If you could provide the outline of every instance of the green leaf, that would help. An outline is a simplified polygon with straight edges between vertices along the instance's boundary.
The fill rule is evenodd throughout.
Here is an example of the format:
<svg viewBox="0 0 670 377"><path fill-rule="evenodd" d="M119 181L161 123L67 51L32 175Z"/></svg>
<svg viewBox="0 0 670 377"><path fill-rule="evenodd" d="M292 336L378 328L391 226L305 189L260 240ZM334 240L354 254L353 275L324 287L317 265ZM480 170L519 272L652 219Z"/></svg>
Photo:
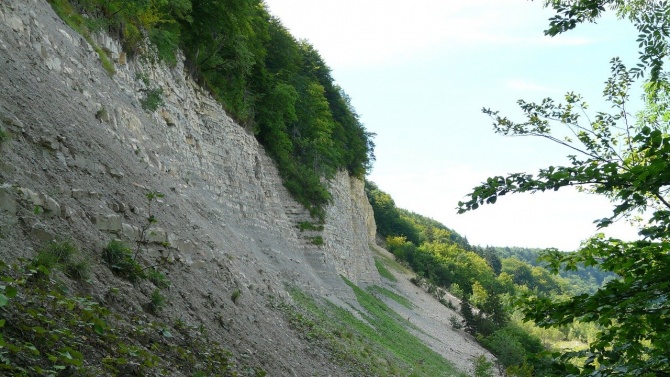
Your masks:
<svg viewBox="0 0 670 377"><path fill-rule="evenodd" d="M93 328L96 333L100 335L104 335L105 330L102 324L97 323L93 325Z"/></svg>
<svg viewBox="0 0 670 377"><path fill-rule="evenodd" d="M13 286L7 286L5 289L5 293L8 298L12 298L16 297L17 293L17 288Z"/></svg>

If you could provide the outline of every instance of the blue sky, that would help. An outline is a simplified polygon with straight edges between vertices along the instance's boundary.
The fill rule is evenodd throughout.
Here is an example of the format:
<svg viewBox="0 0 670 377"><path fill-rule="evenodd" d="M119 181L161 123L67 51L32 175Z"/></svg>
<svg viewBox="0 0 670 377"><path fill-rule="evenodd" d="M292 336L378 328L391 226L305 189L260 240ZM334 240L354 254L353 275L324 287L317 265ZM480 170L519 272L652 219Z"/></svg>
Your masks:
<svg viewBox="0 0 670 377"><path fill-rule="evenodd" d="M637 56L636 31L629 23L611 17L555 38L544 37L543 32L552 13L542 7L542 1L504 0L441 1L435 0L398 1L342 0L336 2L320 0L265 0L268 7L297 38L310 40L331 68L334 79L350 96L367 129L376 133L376 163L368 178L393 197L398 206L434 218L467 237L472 244L503 246L548 247L572 250L596 231L591 221L610 215L611 205L604 198L570 191L505 197L496 204L457 216L455 207L473 187L490 176L516 172L535 172L538 168L564 163L568 150L539 139L502 137L493 133L490 119L481 113L481 107L490 107L512 117L518 113L515 103L517 99L538 100L548 96L558 99L567 91L581 93L595 110L609 110L600 100L603 84L609 74L609 60L618 55L629 65L635 64ZM624 223L611 230L612 235L630 238L636 233Z"/></svg>

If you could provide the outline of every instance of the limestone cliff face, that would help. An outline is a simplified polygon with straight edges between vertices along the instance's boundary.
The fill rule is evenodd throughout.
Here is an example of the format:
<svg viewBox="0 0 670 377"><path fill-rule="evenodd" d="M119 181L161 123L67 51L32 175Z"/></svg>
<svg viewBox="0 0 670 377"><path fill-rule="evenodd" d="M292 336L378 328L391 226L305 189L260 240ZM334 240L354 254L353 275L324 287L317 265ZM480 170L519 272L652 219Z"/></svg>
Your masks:
<svg viewBox="0 0 670 377"><path fill-rule="evenodd" d="M334 197L333 205L328 208L327 215L327 221L324 231L325 254L332 257L336 269L343 275L360 282L373 283L378 282L378 274L374 266L370 264L370 245L374 243L376 227L372 208L365 195L363 182L342 172L337 175L330 187Z"/></svg>
<svg viewBox="0 0 670 377"><path fill-rule="evenodd" d="M330 183L330 190L333 195L333 204L328 207L324 230L313 232L300 231L298 226L301 221L314 222L304 208L292 199L284 187L272 161L253 137L230 119L216 102L190 79L184 76L182 63L170 69L162 65L147 66L137 62L130 62L118 70L114 80L130 95L141 97L135 78L139 72L149 76L150 82L162 89L165 97L165 106L152 115L151 127L162 134L163 138L147 138L131 108L116 107L108 122L118 137L141 155L155 169L185 183L186 187L201 187L213 193L217 199L218 209L225 219L224 224L242 227L253 227L264 233L287 240L297 249L305 253L311 266L320 272L319 276L329 275L339 279L333 272L342 275L355 282L376 283L379 278L369 251L369 244L374 242L375 226L371 207L364 193L362 181L340 171ZM314 245L312 239L321 236L324 245ZM188 264L198 257L182 255ZM115 43L108 40L109 50L116 51Z"/></svg>
<svg viewBox="0 0 670 377"><path fill-rule="evenodd" d="M379 278L368 247L374 240L375 227L370 206L363 191L363 182L341 172L330 182L334 201L327 211L326 223L323 232L300 232L298 222L311 220L305 210L288 195L272 162L254 137L228 117L219 104L185 75L182 58L174 68L140 59L127 61L117 42L105 36L98 37L97 41L116 61L116 72L110 80L102 79L96 55L83 38L61 23L55 35L43 25L39 15L30 9L32 4L46 5L41 2L12 0L0 5L0 20L5 25L5 41L0 48L9 52L12 43L22 46L38 80L40 75L51 77L50 87L40 89L68 96L69 104L78 104L81 111L97 117L96 131L110 141L106 146L114 148L114 153L146 168L145 175L169 181L169 194L180 196L209 213L212 224L229 230L252 242L265 242L270 250L302 254L306 259L305 269L312 268L325 283L325 289L342 275L355 282L376 283ZM73 142L78 133L65 137L68 125L55 123L47 132L54 141L54 156L67 169L104 174L111 179L133 179L129 161L105 160L103 154L90 154L68 148L66 143L58 141L58 135ZM204 239L188 239L164 224L165 237L175 248L174 257L187 265L199 265L224 258L223 248L211 240L211 235L203 234ZM118 234L132 240L138 229L118 212L105 210L88 216L100 230ZM151 87L162 89L165 105L149 115L138 106L144 95L141 76L148 78ZM149 181L127 188L153 189ZM315 245L312 241L320 235L324 245ZM12 113L19 121L22 114ZM32 131L23 129L26 135Z"/></svg>

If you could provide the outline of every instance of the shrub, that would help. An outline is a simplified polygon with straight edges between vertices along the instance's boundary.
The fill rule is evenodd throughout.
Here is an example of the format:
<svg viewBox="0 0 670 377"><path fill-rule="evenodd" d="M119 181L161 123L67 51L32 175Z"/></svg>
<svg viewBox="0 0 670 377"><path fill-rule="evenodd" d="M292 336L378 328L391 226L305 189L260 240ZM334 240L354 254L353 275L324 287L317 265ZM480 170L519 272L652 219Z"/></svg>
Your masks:
<svg viewBox="0 0 670 377"><path fill-rule="evenodd" d="M473 377L493 377L493 373L492 369L493 365L493 362L489 361L484 355L480 355L474 360L473 365Z"/></svg>
<svg viewBox="0 0 670 377"><path fill-rule="evenodd" d="M72 279L80 281L85 280L90 276L90 266L88 262L84 259L80 259L69 263L65 266L65 274Z"/></svg>
<svg viewBox="0 0 670 377"><path fill-rule="evenodd" d="M95 115L95 118L99 120L103 120L109 116L107 110L103 107L97 111Z"/></svg>
<svg viewBox="0 0 670 377"><path fill-rule="evenodd" d="M446 307L452 310L456 310L456 309L455 305L448 299L442 298L438 300L440 301L439 302Z"/></svg>
<svg viewBox="0 0 670 377"><path fill-rule="evenodd" d="M167 288L170 286L170 282L163 273L162 273L154 267L148 270L147 275L148 280L152 282L155 286L162 289Z"/></svg>
<svg viewBox="0 0 670 377"><path fill-rule="evenodd" d="M462 299L463 297L464 299L465 294L463 290L458 283L453 283L449 288L449 292L455 296Z"/></svg>
<svg viewBox="0 0 670 377"><path fill-rule="evenodd" d="M458 330L462 329L463 327L462 321L456 316L452 315L449 319L451 325L453 329Z"/></svg>
<svg viewBox="0 0 670 377"><path fill-rule="evenodd" d="M160 107L164 105L164 101L162 97L163 93L162 88L153 88L149 89L143 89L142 91L144 94L144 98L140 99L140 102L143 109L149 112L154 112Z"/></svg>
<svg viewBox="0 0 670 377"><path fill-rule="evenodd" d="M108 265L114 274L118 276L133 282L145 277L143 269L133 258L133 251L121 242L117 240L111 240L103 251L102 258Z"/></svg>
<svg viewBox="0 0 670 377"><path fill-rule="evenodd" d="M161 293L160 289L156 288L152 293L150 297L150 301L148 305L149 312L155 315L157 314L164 308L166 300L164 296Z"/></svg>
<svg viewBox="0 0 670 377"><path fill-rule="evenodd" d="M231 296L231 300L236 304L238 300L241 295L241 291L239 289L235 289L232 293Z"/></svg>
<svg viewBox="0 0 670 377"><path fill-rule="evenodd" d="M144 87L138 91L144 94L143 98L140 101L142 107L145 111L152 112L156 111L160 107L164 105L164 102L162 97L163 93L162 88L151 88L151 82L148 76L144 73L136 73L135 79L141 82Z"/></svg>
<svg viewBox="0 0 670 377"><path fill-rule="evenodd" d="M322 237L322 236L311 237L311 243L315 245L319 246L323 245L324 241Z"/></svg>
<svg viewBox="0 0 670 377"><path fill-rule="evenodd" d="M499 359L497 360L506 367L523 364L526 358L526 352L521 344L517 339L506 336L504 330L500 330L485 338L483 344L488 349Z"/></svg>
<svg viewBox="0 0 670 377"><path fill-rule="evenodd" d="M410 278L410 282L416 286L418 287L422 287L424 283L424 279L419 276L414 277Z"/></svg>

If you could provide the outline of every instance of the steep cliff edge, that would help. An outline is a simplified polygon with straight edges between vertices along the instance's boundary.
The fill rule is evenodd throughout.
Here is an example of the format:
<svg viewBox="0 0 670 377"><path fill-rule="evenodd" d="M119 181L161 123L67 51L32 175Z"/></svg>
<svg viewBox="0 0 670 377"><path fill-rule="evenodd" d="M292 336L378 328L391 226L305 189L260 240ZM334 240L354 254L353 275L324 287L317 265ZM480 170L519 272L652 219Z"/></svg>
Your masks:
<svg viewBox="0 0 670 377"><path fill-rule="evenodd" d="M102 303L112 287L128 298L123 309L139 315L145 311L139 303L146 301L153 288L148 282L134 287L114 276L100 259L102 247L114 238L132 245L139 239L147 217L153 215L158 221L149 228L148 247L139 257L148 265L160 260L169 261L165 271L173 285L166 294L169 304L160 316L206 327L213 337L229 346L235 356L279 376L351 375L346 368L331 363L331 355L313 347L290 328L286 318L274 308L277 301L290 300L288 290L291 286L324 297L353 312L360 308L353 291L340 276L360 285L382 285L370 248L376 232L372 212L360 181L340 172L331 183L332 201L322 230L300 229L300 224L312 221L307 213L286 191L272 162L250 133L234 123L214 100L183 73L183 61L170 68L148 60L126 61L116 41L101 36L97 42L117 59L116 74L110 77L101 66L97 54L86 41L63 23L44 0L7 0L0 3L0 129L8 136L0 145L0 257L6 261L35 257L36 251L51 240L73 240L93 266L93 274L82 289ZM164 106L150 113L141 109L147 86L163 89ZM157 202L146 199L149 192L162 192L165 196Z"/></svg>
<svg viewBox="0 0 670 377"><path fill-rule="evenodd" d="M142 189L165 192L167 206L174 208L157 216L173 248L168 251L185 265L200 267L231 255L244 255L243 249L263 259L275 259L274 253L288 252L289 258L306 264L303 254L320 254L328 269L357 282L378 282L368 250L368 225L372 210L361 206L364 196L361 182L340 172L332 182L333 203L328 210L328 221L322 233L323 245L314 245L298 228L298 221L310 221L308 213L287 194L273 164L253 137L231 121L218 104L184 75L182 63L172 68L140 60L116 65L116 74L108 80L96 60L96 55L84 41L51 15L57 34L51 33L36 12L49 12L42 6L25 13L30 5L17 3L3 6L3 20L7 28L2 49L7 55L4 60L3 89L10 98L3 112L4 119L17 119L24 127L11 130L15 136L6 148L7 173L18 172L16 176L5 175L5 182L24 187L20 179L29 173L47 176L24 181L26 188L43 194L40 181L58 189L50 196L73 216L92 220L103 239L111 234L131 239L136 225L125 210L119 210L117 203L125 204L121 209L142 207L142 200L123 196L133 191L141 193ZM192 233L189 216L182 221L166 221L169 212L186 213L196 210L193 206L205 204L206 208L198 213L207 220L212 231ZM144 94L142 80L163 91L164 106L149 115L139 108ZM67 205L84 184L95 180L102 185L84 189L97 192L94 199L99 201L96 209L84 208L80 203ZM218 234L229 233L247 245L238 252L218 246L227 243L211 240ZM112 39L100 37L101 45L115 57L120 48ZM29 166L17 166L19 151L24 159L33 153L41 162ZM21 56L11 51L20 46ZM191 206L188 212L181 206Z"/></svg>

